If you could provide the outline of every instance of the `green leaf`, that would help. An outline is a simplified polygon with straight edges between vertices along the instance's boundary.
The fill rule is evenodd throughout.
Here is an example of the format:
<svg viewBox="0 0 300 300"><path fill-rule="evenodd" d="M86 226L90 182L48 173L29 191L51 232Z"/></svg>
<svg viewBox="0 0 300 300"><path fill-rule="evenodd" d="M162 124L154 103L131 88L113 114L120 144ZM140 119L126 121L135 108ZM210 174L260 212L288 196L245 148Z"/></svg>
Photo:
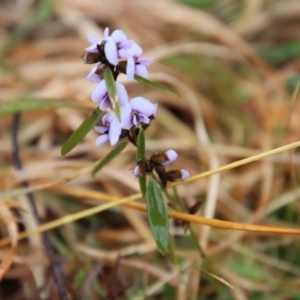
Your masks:
<svg viewBox="0 0 300 300"><path fill-rule="evenodd" d="M114 100L117 93L116 85L114 77L112 72L110 68L105 68L104 70L104 74L105 82L109 97L112 100Z"/></svg>
<svg viewBox="0 0 300 300"><path fill-rule="evenodd" d="M145 160L145 136L144 131L141 127L140 129L137 140L137 149L136 158L137 162Z"/></svg>
<svg viewBox="0 0 300 300"><path fill-rule="evenodd" d="M138 177L140 189L141 192L144 197L146 196L146 174L142 174L144 175L141 175Z"/></svg>
<svg viewBox="0 0 300 300"><path fill-rule="evenodd" d="M73 101L67 100L62 100L47 98L40 98L24 97L18 98L11 101L0 104L0 115L15 113L17 112L32 111L51 110L63 107L78 108L87 108L80 104Z"/></svg>
<svg viewBox="0 0 300 300"><path fill-rule="evenodd" d="M128 142L129 141L123 141L119 143L104 157L104 158L100 160L93 170L92 173L93 176L102 168L115 158L117 155L121 153L126 146Z"/></svg>
<svg viewBox="0 0 300 300"><path fill-rule="evenodd" d="M135 75L134 78L137 81L144 84L154 88L169 92L174 94L178 96L180 96L178 92L174 89L170 87L163 84L161 84L157 82L152 81L138 75Z"/></svg>
<svg viewBox="0 0 300 300"><path fill-rule="evenodd" d="M160 186L154 179L150 179L147 186L146 198L147 202L147 206L148 218L153 236L157 246L159 250L162 254L165 254L168 248L169 240L169 225L168 216L165 204L161 190Z"/></svg>
<svg viewBox="0 0 300 300"><path fill-rule="evenodd" d="M103 114L103 112L97 107L82 123L77 129L78 130L74 131L64 144L61 149L61 153L63 156L70 152L88 133L97 123L100 119Z"/></svg>
<svg viewBox="0 0 300 300"><path fill-rule="evenodd" d="M52 1L46 0L41 0L37 2L35 10L31 12L26 20L22 22L20 26L15 30L11 33L1 46L0 49L0 60L2 61L7 52L21 41L37 26L41 23L50 18L53 12L53 5Z"/></svg>
<svg viewBox="0 0 300 300"><path fill-rule="evenodd" d="M137 140L137 147L136 160L137 162L146 160L145 159L145 136L144 131L141 127ZM145 197L146 193L146 174L144 174L138 177L141 192L144 197Z"/></svg>

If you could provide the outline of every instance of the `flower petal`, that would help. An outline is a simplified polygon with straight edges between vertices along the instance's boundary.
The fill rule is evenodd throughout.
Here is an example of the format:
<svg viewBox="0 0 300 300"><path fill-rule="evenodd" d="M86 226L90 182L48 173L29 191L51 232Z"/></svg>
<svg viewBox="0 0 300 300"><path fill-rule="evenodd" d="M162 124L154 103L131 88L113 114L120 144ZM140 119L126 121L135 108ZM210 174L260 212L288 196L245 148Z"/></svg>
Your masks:
<svg viewBox="0 0 300 300"><path fill-rule="evenodd" d="M95 143L96 147L102 146L101 145L109 140L108 134L104 134L100 136L96 139Z"/></svg>
<svg viewBox="0 0 300 300"><path fill-rule="evenodd" d="M150 119L146 116L142 114L139 114L139 123L149 124L150 123ZM136 126L138 125L136 124L135 124Z"/></svg>
<svg viewBox="0 0 300 300"><path fill-rule="evenodd" d="M125 34L122 30L115 30L111 35L111 37L115 43L119 44L127 40L127 36Z"/></svg>
<svg viewBox="0 0 300 300"><path fill-rule="evenodd" d="M140 59L137 61L142 65L146 67L148 66L153 62L154 58L153 56L152 58L148 58Z"/></svg>
<svg viewBox="0 0 300 300"><path fill-rule="evenodd" d="M103 134L109 129L107 127L99 126L94 126L94 130L98 132L99 133Z"/></svg>
<svg viewBox="0 0 300 300"><path fill-rule="evenodd" d="M134 79L135 67L135 63L133 58L131 57L129 57L127 61L127 62L126 72L128 79L132 80Z"/></svg>
<svg viewBox="0 0 300 300"><path fill-rule="evenodd" d="M181 176L180 180L184 180L188 178L189 176L190 178L190 173L186 170L184 169L179 170L181 171Z"/></svg>
<svg viewBox="0 0 300 300"><path fill-rule="evenodd" d="M92 92L91 97L92 101L95 103L100 104L104 98L105 99L107 96L107 89L105 84L105 80L101 80L100 82Z"/></svg>
<svg viewBox="0 0 300 300"><path fill-rule="evenodd" d="M104 125L108 123L109 124L116 118L116 114L112 111L109 111L109 112L105 114L102 118L102 124L104 124Z"/></svg>
<svg viewBox="0 0 300 300"><path fill-rule="evenodd" d="M112 103L109 97L108 96L106 97L101 101L99 105L99 109L102 111L106 111L107 108L112 106Z"/></svg>
<svg viewBox="0 0 300 300"><path fill-rule="evenodd" d="M121 109L121 122L122 128L128 130L133 126L131 112L132 114L132 109L129 103L125 104L127 105L121 106L120 111Z"/></svg>
<svg viewBox="0 0 300 300"><path fill-rule="evenodd" d="M141 174L139 168L139 166L138 166L134 167L134 169L132 171L132 172L135 177L139 177Z"/></svg>
<svg viewBox="0 0 300 300"><path fill-rule="evenodd" d="M117 65L118 63L118 54L117 47L115 43L112 39L108 39L104 47L104 50L107 61L113 65Z"/></svg>
<svg viewBox="0 0 300 300"><path fill-rule="evenodd" d="M109 37L109 29L110 28L106 27L103 33L103 38L105 39Z"/></svg>
<svg viewBox="0 0 300 300"><path fill-rule="evenodd" d="M109 136L110 143L112 146L116 144L119 139L121 133L122 127L121 129L121 124L117 118L115 116L115 119L110 123L109 134L108 132Z"/></svg>
<svg viewBox="0 0 300 300"><path fill-rule="evenodd" d="M135 69L135 74L136 74L142 77L147 77L148 73L147 68L144 66L140 64L136 64Z"/></svg>
<svg viewBox="0 0 300 300"><path fill-rule="evenodd" d="M120 106L126 105L128 102L128 95L124 85L118 82L116 82L116 84L118 100L120 104Z"/></svg>
<svg viewBox="0 0 300 300"><path fill-rule="evenodd" d="M90 46L85 48L85 51L91 53L97 53L98 51L97 44L96 43L91 45Z"/></svg>
<svg viewBox="0 0 300 300"><path fill-rule="evenodd" d="M96 72L98 68L101 64L99 61L91 70L87 77L85 78L89 81L93 83L97 83L101 81L100 75L96 74Z"/></svg>
<svg viewBox="0 0 300 300"><path fill-rule="evenodd" d="M177 154L174 150L169 150L165 152L166 157L167 155L168 160L162 163L162 165L168 165L177 159L178 155Z"/></svg>
<svg viewBox="0 0 300 300"><path fill-rule="evenodd" d="M97 37L92 34L88 34L87 37L88 40L90 44L97 44L98 40Z"/></svg>
<svg viewBox="0 0 300 300"><path fill-rule="evenodd" d="M142 97L134 97L130 102L130 104L132 108L132 110L137 111L141 114L142 114L148 117L156 113L157 106L146 99Z"/></svg>
<svg viewBox="0 0 300 300"><path fill-rule="evenodd" d="M119 47L124 49L126 50L130 49L134 44L135 43L131 40L125 40L127 41L123 41L119 46L121 46Z"/></svg>
<svg viewBox="0 0 300 300"><path fill-rule="evenodd" d="M128 48L128 52L133 58L137 59L141 56L142 52L143 52L141 48L138 44L134 43L133 44L132 46L129 50Z"/></svg>
<svg viewBox="0 0 300 300"><path fill-rule="evenodd" d="M129 53L128 55L128 51L125 49L122 48L118 50L118 54L119 58L127 58L131 57Z"/></svg>

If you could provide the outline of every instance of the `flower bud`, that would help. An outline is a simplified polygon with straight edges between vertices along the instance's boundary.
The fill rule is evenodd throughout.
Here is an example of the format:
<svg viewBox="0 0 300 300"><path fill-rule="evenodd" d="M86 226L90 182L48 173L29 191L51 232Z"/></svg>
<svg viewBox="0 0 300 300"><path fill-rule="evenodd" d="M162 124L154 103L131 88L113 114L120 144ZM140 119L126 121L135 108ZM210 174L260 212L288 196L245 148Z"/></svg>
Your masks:
<svg viewBox="0 0 300 300"><path fill-rule="evenodd" d="M190 175L188 171L186 170L182 169L180 170L172 170L165 173L164 178L166 180L171 182L180 181L187 179Z"/></svg>
<svg viewBox="0 0 300 300"><path fill-rule="evenodd" d="M151 164L152 164L155 166L163 165L167 165L171 163L176 160L177 156L177 153L173 150L169 150L164 153L162 153L156 154L151 156L150 160Z"/></svg>
<svg viewBox="0 0 300 300"><path fill-rule="evenodd" d="M89 64L93 64L99 62L101 59L101 54L98 52L86 52L82 57L82 58L84 62L84 63Z"/></svg>
<svg viewBox="0 0 300 300"><path fill-rule="evenodd" d="M136 167L134 167L133 172L132 170L134 176L137 177L138 177L147 173L153 172L152 171L152 167L149 163L149 162L145 160L146 161L140 161L138 162Z"/></svg>

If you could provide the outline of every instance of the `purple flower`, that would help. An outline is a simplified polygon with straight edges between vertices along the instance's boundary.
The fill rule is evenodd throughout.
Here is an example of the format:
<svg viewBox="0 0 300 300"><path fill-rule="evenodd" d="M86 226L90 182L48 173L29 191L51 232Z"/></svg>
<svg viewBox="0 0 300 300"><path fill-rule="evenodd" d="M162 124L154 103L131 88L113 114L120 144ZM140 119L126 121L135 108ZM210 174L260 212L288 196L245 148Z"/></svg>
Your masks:
<svg viewBox="0 0 300 300"><path fill-rule="evenodd" d="M97 83L101 81L101 79L99 75L98 73L97 75L97 71L101 65L104 65L100 62L98 62L91 70L90 72L86 78L89 81L93 83Z"/></svg>
<svg viewBox="0 0 300 300"><path fill-rule="evenodd" d="M167 159L166 161L161 164L164 165L168 165L170 164L177 159L178 155L177 154L174 150L169 150L164 153L166 155Z"/></svg>
<svg viewBox="0 0 300 300"><path fill-rule="evenodd" d="M109 36L108 37L109 29L107 28L105 28L103 35L103 39L99 40L93 35L91 34L88 35L87 38L90 44L91 44L90 46L85 48L85 51L88 52L93 53L98 52L98 48L97 45L100 45L102 41L107 39Z"/></svg>
<svg viewBox="0 0 300 300"><path fill-rule="evenodd" d="M155 116L157 109L157 104L153 104L148 100L142 97L137 97L132 99L132 100L122 107L121 108L121 114L122 128L125 129L129 130L132 126L137 126L142 123L147 124L151 123L150 122L150 116Z"/></svg>
<svg viewBox="0 0 300 300"><path fill-rule="evenodd" d="M129 40L128 39L124 32L120 30L115 30L108 39L104 47L105 56L110 63L114 65L117 65L120 57L126 58L127 56L127 50L131 48L133 44L133 41Z"/></svg>
<svg viewBox="0 0 300 300"><path fill-rule="evenodd" d="M126 71L127 77L131 80L135 79L134 78L135 73L136 74L142 77L147 77L148 73L147 69L146 67L150 65L152 62L154 58L139 59L142 53L142 50L135 42L132 47L128 50L127 51L128 56L127 57L127 64Z"/></svg>
<svg viewBox="0 0 300 300"><path fill-rule="evenodd" d="M109 97L105 82L105 80L101 80L100 82L92 92L91 97L92 101L95 103L99 104L99 108L104 112L107 108L112 106L113 102ZM117 99L119 102L121 107L126 105L128 100L128 96L125 87L121 83L117 82L114 83L116 83L117 93Z"/></svg>
<svg viewBox="0 0 300 300"><path fill-rule="evenodd" d="M95 143L97 147L108 141L109 141L112 146L118 142L121 133L122 127L121 129L121 124L117 117L113 111L109 112L103 116L102 121L103 126L95 126L94 129L98 132L102 134L102 135L97 138Z"/></svg>

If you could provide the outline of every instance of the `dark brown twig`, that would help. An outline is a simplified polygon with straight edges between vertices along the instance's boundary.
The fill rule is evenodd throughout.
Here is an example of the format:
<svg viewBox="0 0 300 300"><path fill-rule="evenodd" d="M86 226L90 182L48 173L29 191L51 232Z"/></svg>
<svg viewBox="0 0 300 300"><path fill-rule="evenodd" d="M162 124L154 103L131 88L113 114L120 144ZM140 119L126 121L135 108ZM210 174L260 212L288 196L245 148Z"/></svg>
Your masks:
<svg viewBox="0 0 300 300"><path fill-rule="evenodd" d="M42 235L43 241L52 267L53 276L59 295L62 300L69 300L65 286L62 278L60 265L55 256L54 250L50 242L49 236L47 232L43 232ZM22 163L20 158L20 154L18 140L18 130L20 121L21 113L16 113L13 118L12 131L13 158L15 166L18 170L22 170ZM32 193L28 192L26 195L29 203L33 212L35 218L38 224L42 224L43 220L40 216L37 209L34 198ZM24 188L30 187L28 183L25 179L22 184Z"/></svg>

